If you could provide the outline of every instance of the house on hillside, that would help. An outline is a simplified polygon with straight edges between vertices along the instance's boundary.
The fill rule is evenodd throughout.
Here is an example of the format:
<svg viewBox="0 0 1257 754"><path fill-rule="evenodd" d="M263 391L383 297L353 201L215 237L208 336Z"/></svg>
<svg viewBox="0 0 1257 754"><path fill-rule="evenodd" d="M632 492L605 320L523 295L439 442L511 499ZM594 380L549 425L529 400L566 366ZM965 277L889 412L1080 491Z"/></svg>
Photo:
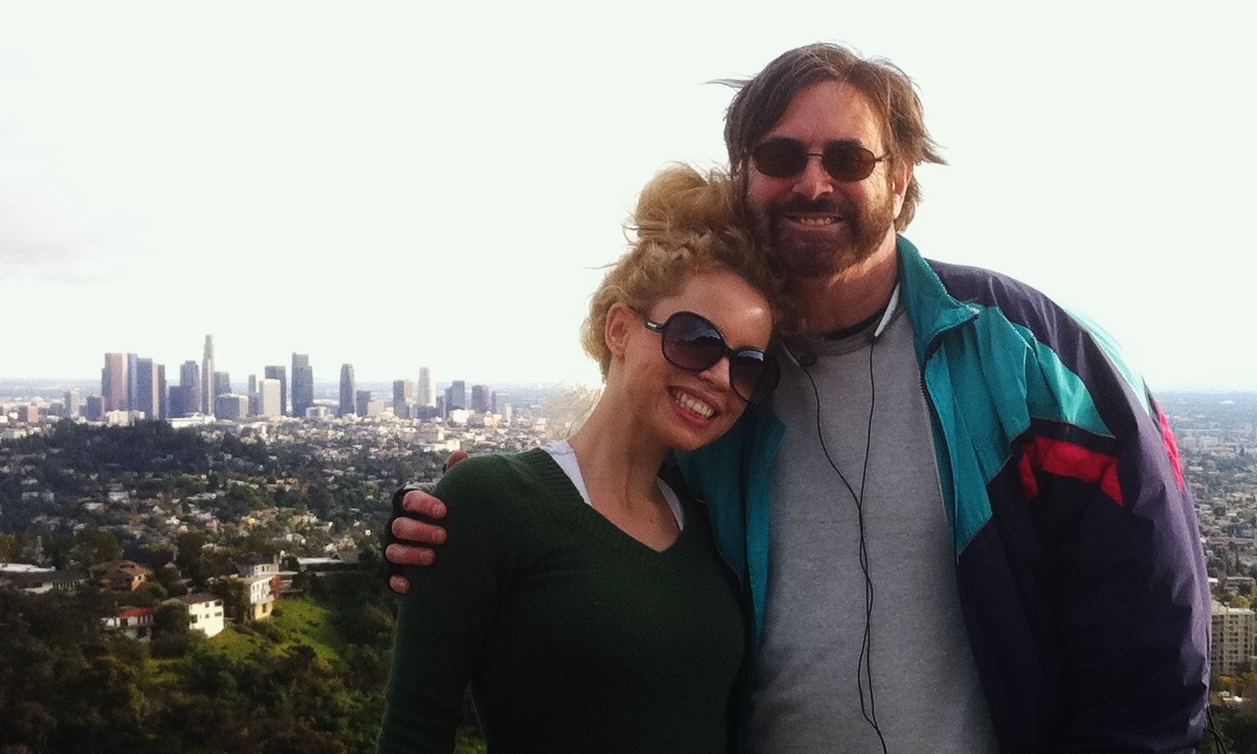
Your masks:
<svg viewBox="0 0 1257 754"><path fill-rule="evenodd" d="M189 627L202 632L208 637L212 637L222 632L225 626L224 609L223 599L210 594L200 593L187 595L175 599L187 606L190 619Z"/></svg>
<svg viewBox="0 0 1257 754"><path fill-rule="evenodd" d="M240 579L245 583L248 596L248 602L247 617L253 621L269 619L273 612L274 602L279 595L279 577L264 575Z"/></svg>
<svg viewBox="0 0 1257 754"><path fill-rule="evenodd" d="M103 629L108 632L116 632L134 639L145 640L151 639L156 608L130 608L114 616L109 616L101 619Z"/></svg>
<svg viewBox="0 0 1257 754"><path fill-rule="evenodd" d="M238 574L243 578L250 578L262 576L274 576L279 574L279 562L276 556L265 556L254 553L248 553L236 560L235 564Z"/></svg>
<svg viewBox="0 0 1257 754"><path fill-rule="evenodd" d="M152 580L153 572L149 569L129 560L117 560L92 567L91 572L92 577L110 591L132 592L139 589Z"/></svg>
<svg viewBox="0 0 1257 754"><path fill-rule="evenodd" d="M0 588L11 588L33 593L44 593L52 591L72 591L81 587L89 575L85 572L80 570L56 570L18 564L0 564Z"/></svg>

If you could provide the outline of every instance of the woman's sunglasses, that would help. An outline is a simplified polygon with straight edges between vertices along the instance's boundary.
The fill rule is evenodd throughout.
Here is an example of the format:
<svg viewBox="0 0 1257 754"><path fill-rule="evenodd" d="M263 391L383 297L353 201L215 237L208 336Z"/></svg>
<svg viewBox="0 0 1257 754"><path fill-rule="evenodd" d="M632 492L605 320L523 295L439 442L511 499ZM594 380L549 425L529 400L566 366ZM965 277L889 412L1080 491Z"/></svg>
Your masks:
<svg viewBox="0 0 1257 754"><path fill-rule="evenodd" d="M710 368L727 356L729 360L729 380L734 392L745 401L754 404L763 401L776 388L780 375L780 368L774 356L758 348L733 349L728 346L722 334L714 324L700 315L687 311L678 311L661 323L652 321L643 314L643 320L647 329L660 333L663 357L672 365L691 372L700 373Z"/></svg>
<svg viewBox="0 0 1257 754"><path fill-rule="evenodd" d="M854 182L867 178L873 171L877 163L886 159L888 155L878 157L870 150L853 142L839 141L829 142L820 153L809 152L803 143L794 139L774 138L760 144L751 151L751 158L756 170L769 177L782 178L793 177L803 173L810 157L820 157L823 168L835 181Z"/></svg>

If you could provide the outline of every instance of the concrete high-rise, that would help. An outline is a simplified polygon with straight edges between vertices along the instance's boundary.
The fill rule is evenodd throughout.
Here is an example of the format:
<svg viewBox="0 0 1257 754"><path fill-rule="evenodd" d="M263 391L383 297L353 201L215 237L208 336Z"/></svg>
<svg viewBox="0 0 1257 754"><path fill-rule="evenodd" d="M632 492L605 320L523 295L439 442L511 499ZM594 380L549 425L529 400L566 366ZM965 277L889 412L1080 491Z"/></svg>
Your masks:
<svg viewBox="0 0 1257 754"><path fill-rule="evenodd" d="M353 364L346 363L341 366L339 390L338 416L349 416L355 414L356 410L355 402L356 385Z"/></svg>
<svg viewBox="0 0 1257 754"><path fill-rule="evenodd" d="M131 409L128 400L128 356L124 353L105 353L105 365L102 371L102 401L103 411L125 411Z"/></svg>
<svg viewBox="0 0 1257 754"><path fill-rule="evenodd" d="M417 385L417 393L416 402L422 406L432 407L436 406L436 394L435 385L432 379L429 367L421 367L419 371L419 377Z"/></svg>
<svg viewBox="0 0 1257 754"><path fill-rule="evenodd" d="M313 377L308 355L294 353L292 355L292 415L299 417L304 417L307 409L314 405L313 392Z"/></svg>
<svg viewBox="0 0 1257 754"><path fill-rule="evenodd" d="M272 378L264 378L258 382L258 414L265 417L277 417L282 415L282 393L280 380Z"/></svg>
<svg viewBox="0 0 1257 754"><path fill-rule="evenodd" d="M264 367L264 377L268 379L273 379L278 380L280 387L280 400L279 404L280 410L279 415L288 415L289 411L288 396L288 389L287 368L281 364L277 366L268 366Z"/></svg>
<svg viewBox="0 0 1257 754"><path fill-rule="evenodd" d="M207 334L205 338L201 374L204 379L206 389L201 391L201 412L207 415L214 415L214 397L217 393L213 389L213 378L215 373L214 350L212 336Z"/></svg>
<svg viewBox="0 0 1257 754"><path fill-rule="evenodd" d="M72 419L77 418L81 415L81 399L80 392L76 389L72 390L66 391L64 395L65 411L65 416Z"/></svg>

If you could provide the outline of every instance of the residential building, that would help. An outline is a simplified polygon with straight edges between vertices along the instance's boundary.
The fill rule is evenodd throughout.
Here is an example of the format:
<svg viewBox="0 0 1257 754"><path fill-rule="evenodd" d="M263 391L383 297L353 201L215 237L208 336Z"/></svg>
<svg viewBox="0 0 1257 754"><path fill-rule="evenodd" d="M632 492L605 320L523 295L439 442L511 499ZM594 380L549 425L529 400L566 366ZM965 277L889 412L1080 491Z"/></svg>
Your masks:
<svg viewBox="0 0 1257 754"><path fill-rule="evenodd" d="M1257 614L1252 609L1228 607L1214 601L1212 605L1211 672L1214 676L1234 674L1252 669L1255 654L1254 637L1257 626Z"/></svg>

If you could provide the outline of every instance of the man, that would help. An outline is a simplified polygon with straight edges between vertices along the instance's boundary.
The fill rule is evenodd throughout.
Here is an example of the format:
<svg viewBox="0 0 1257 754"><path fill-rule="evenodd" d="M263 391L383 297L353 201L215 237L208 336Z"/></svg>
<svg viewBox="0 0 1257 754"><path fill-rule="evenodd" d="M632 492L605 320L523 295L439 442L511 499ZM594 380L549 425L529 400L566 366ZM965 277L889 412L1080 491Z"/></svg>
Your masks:
<svg viewBox="0 0 1257 754"><path fill-rule="evenodd" d="M678 459L694 492L708 503L722 552L741 578L751 609L755 652L742 743L755 752L913 751L950 752L1193 752L1204 727L1208 687L1209 594L1195 516L1166 417L1108 340L1023 284L991 272L925 261L903 236L919 201L914 165L939 161L910 79L888 62L861 59L840 46L814 45L787 52L739 89L728 111L725 143L756 234L770 246L804 308L810 337L786 344L782 384L765 411L750 413L725 438ZM440 541L431 526L399 517L392 530L402 540ZM432 552L393 544L388 557L396 562L431 562ZM431 497L411 492L404 505L428 513L440 507Z"/></svg>

